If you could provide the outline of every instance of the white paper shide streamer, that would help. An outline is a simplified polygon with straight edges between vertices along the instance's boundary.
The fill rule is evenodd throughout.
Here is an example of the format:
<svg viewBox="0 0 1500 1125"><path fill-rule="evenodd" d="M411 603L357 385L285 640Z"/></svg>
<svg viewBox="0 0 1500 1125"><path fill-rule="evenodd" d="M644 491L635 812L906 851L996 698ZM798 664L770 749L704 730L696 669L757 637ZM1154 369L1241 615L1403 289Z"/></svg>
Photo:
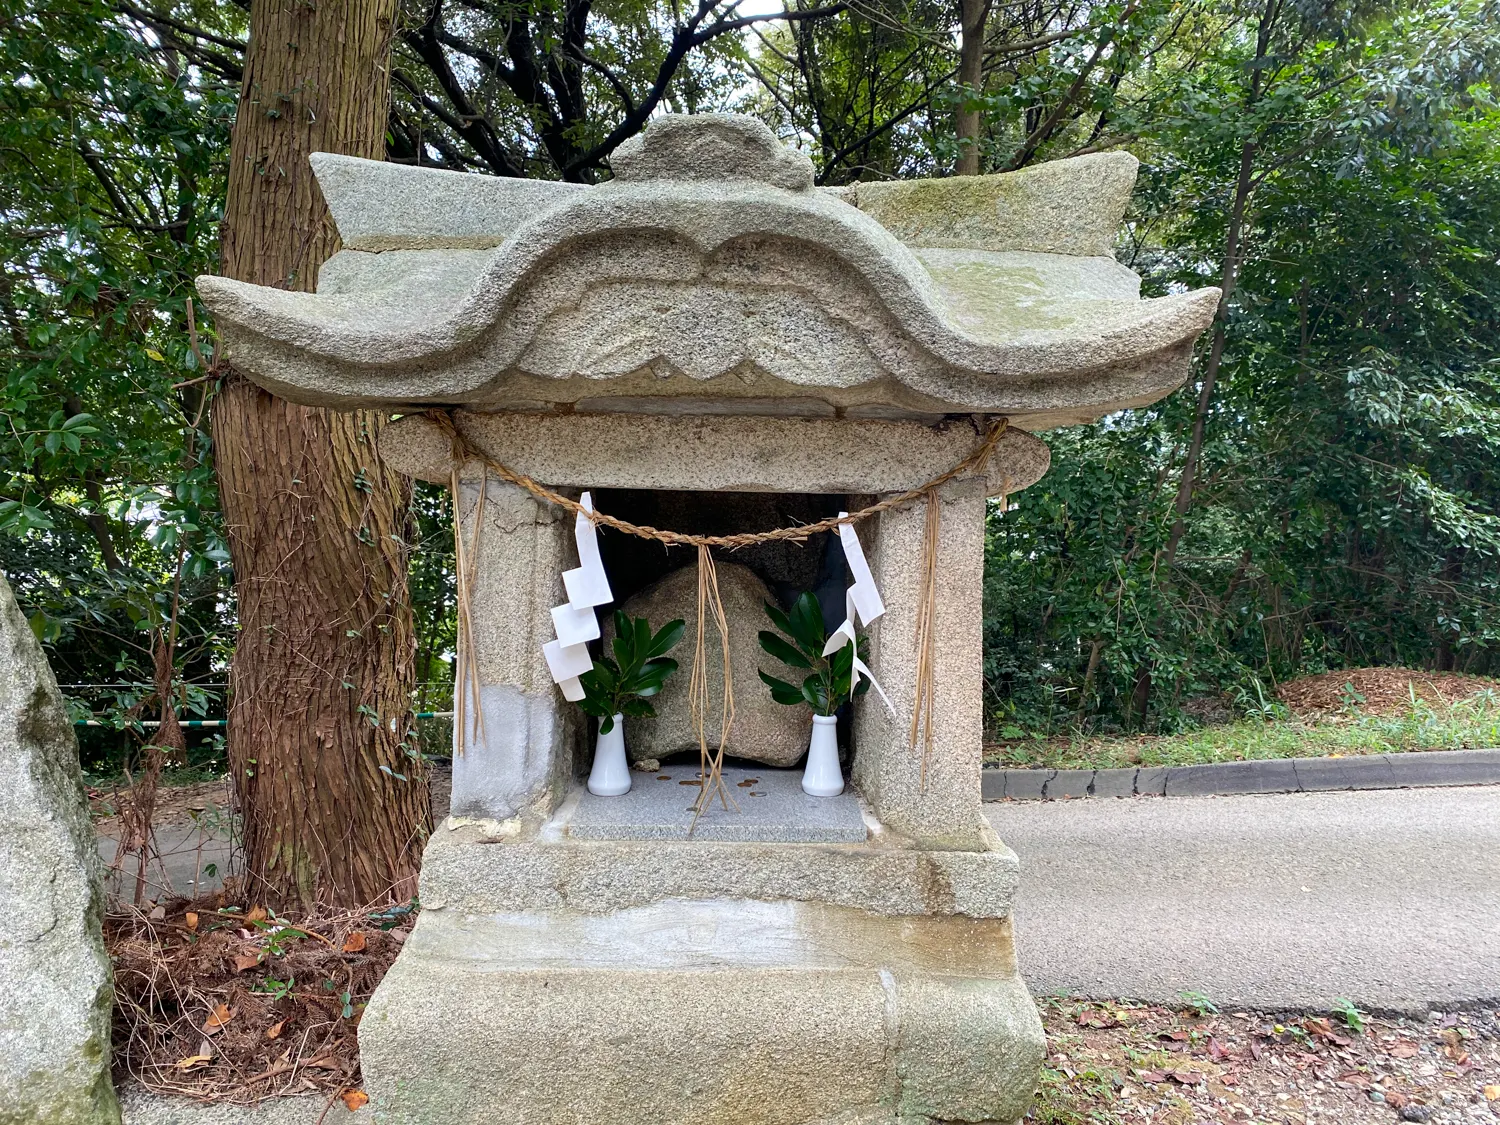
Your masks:
<svg viewBox="0 0 1500 1125"><path fill-rule="evenodd" d="M583 700L585 694L578 677L592 668L593 662L587 646L601 635L594 607L614 601L601 558L595 525L585 514L579 513L575 520L575 538L580 564L578 568L564 572L562 576L568 600L565 604L552 608L551 613L557 638L544 644L543 650L550 672L567 700L575 702ZM593 512L590 492L584 492L579 499L585 511Z"/></svg>
<svg viewBox="0 0 1500 1125"><path fill-rule="evenodd" d="M867 628L875 620L885 613L885 607L869 567L854 527L848 523L839 525L839 535L853 583L846 592L846 619L828 639L822 655L829 656L845 645L855 646L851 684L851 694L862 676L868 679L893 716L897 712L883 688L857 654L856 633L856 614L860 624ZM846 516L847 512L840 512L840 518Z"/></svg>

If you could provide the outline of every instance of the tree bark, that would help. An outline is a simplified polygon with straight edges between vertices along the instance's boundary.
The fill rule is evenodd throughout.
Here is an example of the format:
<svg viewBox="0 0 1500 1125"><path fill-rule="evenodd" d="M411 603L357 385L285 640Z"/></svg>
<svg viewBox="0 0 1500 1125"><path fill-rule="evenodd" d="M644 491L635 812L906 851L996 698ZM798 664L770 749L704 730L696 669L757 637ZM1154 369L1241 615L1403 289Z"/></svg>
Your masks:
<svg viewBox="0 0 1500 1125"><path fill-rule="evenodd" d="M957 175L978 175L980 170L980 135L981 115L977 100L982 87L985 32L990 0L960 0L960 17L961 33L958 81L967 101L956 113L955 125L958 144L958 156L955 170Z"/></svg>
<svg viewBox="0 0 1500 1125"><path fill-rule="evenodd" d="M240 632L232 664L228 747L242 805L247 873L251 898L275 904L357 905L412 897L430 818L425 777L413 757L414 632L407 588L408 482L382 464L378 448L385 420L375 412L338 413L296 406L267 394L233 371L232 367L212 410L216 466L234 567ZM389 97L389 48L399 0L351 0L313 5L302 0L254 0L239 109L233 134L222 251L224 275L260 284L311 290L318 266L337 248L337 237L306 158L317 150L379 159L383 152Z"/></svg>

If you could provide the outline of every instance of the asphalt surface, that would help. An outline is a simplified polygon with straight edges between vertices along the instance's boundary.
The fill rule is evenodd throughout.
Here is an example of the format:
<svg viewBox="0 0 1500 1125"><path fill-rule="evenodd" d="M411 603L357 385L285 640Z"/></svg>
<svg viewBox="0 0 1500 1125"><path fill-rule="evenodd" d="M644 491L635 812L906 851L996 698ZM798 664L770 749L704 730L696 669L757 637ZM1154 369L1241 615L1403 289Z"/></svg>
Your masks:
<svg viewBox="0 0 1500 1125"><path fill-rule="evenodd" d="M1171 1002L1190 990L1223 1005L1268 1008L1328 1007L1340 997L1373 1011L1414 1012L1500 1000L1500 787L1486 787L1197 798L1193 797L988 803L986 810L1000 837L1021 856L1021 888L1016 914L1019 963L1033 992Z"/></svg>

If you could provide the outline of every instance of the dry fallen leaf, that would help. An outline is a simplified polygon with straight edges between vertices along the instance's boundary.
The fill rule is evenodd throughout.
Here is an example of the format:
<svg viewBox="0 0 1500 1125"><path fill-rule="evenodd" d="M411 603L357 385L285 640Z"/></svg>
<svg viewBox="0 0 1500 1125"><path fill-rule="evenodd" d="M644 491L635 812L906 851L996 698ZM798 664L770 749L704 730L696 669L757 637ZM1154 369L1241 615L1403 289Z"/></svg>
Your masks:
<svg viewBox="0 0 1500 1125"><path fill-rule="evenodd" d="M192 912L187 912L184 917L185 925L189 931L196 931L199 921L199 914Z"/></svg>
<svg viewBox="0 0 1500 1125"><path fill-rule="evenodd" d="M260 958L258 954L254 953L243 953L236 956L234 960L234 967L236 972L244 972L255 967L260 964Z"/></svg>
<svg viewBox="0 0 1500 1125"><path fill-rule="evenodd" d="M1325 1018L1310 1017L1303 1020L1303 1027L1311 1035L1338 1046L1351 1046L1352 1040L1341 1036L1334 1030L1329 1020Z"/></svg>
<svg viewBox="0 0 1500 1125"><path fill-rule="evenodd" d="M199 1055L190 1056L179 1060L175 1064L178 1069L187 1070L204 1065L212 1061L212 1055Z"/></svg>
<svg viewBox="0 0 1500 1125"><path fill-rule="evenodd" d="M246 921L250 923L265 921L268 916L265 908L260 905L253 905L246 916Z"/></svg>
<svg viewBox="0 0 1500 1125"><path fill-rule="evenodd" d="M282 1020L272 1025L266 1029L265 1034L266 1039L271 1040L277 1039L282 1033L284 1029L286 1020Z"/></svg>
<svg viewBox="0 0 1500 1125"><path fill-rule="evenodd" d="M205 1035L212 1035L218 1033L234 1016L234 1010L229 1008L226 1004L222 1002L215 1007L201 1029Z"/></svg>
<svg viewBox="0 0 1500 1125"><path fill-rule="evenodd" d="M1488 1085L1483 1088L1483 1093L1485 1098L1490 1101L1495 1101L1500 1100L1500 1085Z"/></svg>
<svg viewBox="0 0 1500 1125"><path fill-rule="evenodd" d="M342 951L346 953L357 953L362 951L366 948L367 940L363 932L356 930L350 933L343 944Z"/></svg>
<svg viewBox="0 0 1500 1125"><path fill-rule="evenodd" d="M1416 1056L1419 1052L1419 1046L1415 1042L1404 1040L1399 1040L1387 1048L1387 1053L1397 1059L1408 1059Z"/></svg>
<svg viewBox="0 0 1500 1125"><path fill-rule="evenodd" d="M367 1104L369 1100L368 1095L361 1090L355 1089L346 1091L341 1095L344 1103L349 1111L355 1111Z"/></svg>

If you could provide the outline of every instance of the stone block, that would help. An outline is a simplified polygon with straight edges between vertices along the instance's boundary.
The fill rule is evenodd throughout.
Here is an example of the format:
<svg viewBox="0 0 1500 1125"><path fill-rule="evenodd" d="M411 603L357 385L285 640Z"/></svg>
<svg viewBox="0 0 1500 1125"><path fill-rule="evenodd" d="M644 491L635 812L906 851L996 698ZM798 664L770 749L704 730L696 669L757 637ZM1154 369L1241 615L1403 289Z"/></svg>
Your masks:
<svg viewBox="0 0 1500 1125"><path fill-rule="evenodd" d="M1145 796L1165 796L1167 787L1167 781L1170 771L1170 767L1147 767L1143 766L1136 770L1135 794Z"/></svg>
<svg viewBox="0 0 1500 1125"><path fill-rule="evenodd" d="M861 493L900 491L919 486L954 467L974 450L984 432L970 420L905 421L732 415L728 409L747 409L746 404L701 399L657 406L682 410L661 414L456 411L455 424L472 446L517 471L551 486L735 492ZM400 472L421 479L447 485L452 471L449 437L423 415L408 415L383 433L382 455ZM1051 462L1048 445L1020 428L1010 428L1001 438L989 463L987 489L991 495L1018 493L1042 478ZM466 465L464 478L478 477L478 465Z"/></svg>
<svg viewBox="0 0 1500 1125"><path fill-rule="evenodd" d="M366 1011L359 1030L364 1078L381 1120L392 1125L496 1125L520 1121L564 1125L812 1125L836 1121L894 1125L919 1113L939 1120L1012 1121L1029 1106L1042 1051L1041 1024L1016 970L1009 921L954 918L880 918L860 911L805 903L708 900L676 901L592 918L563 912L478 916L427 910Z"/></svg>
<svg viewBox="0 0 1500 1125"><path fill-rule="evenodd" d="M1387 760L1394 782L1399 786L1493 784L1500 780L1500 749L1452 751L1390 755Z"/></svg>
<svg viewBox="0 0 1500 1125"><path fill-rule="evenodd" d="M512 184L323 158L336 212L354 242L386 252L354 251L329 273L331 288L309 294L204 275L197 286L237 367L270 391L297 402L346 408L434 402L510 406L640 400L667 414L672 399L818 399L824 408L875 407L924 414L1004 413L1031 428L1046 428L1158 400L1185 379L1193 341L1215 315L1219 292L1210 288L1142 301L1109 251L1136 168L1127 154L1097 154L1004 175L858 186L855 203L810 188L806 155L782 148L758 120L707 115L666 115L619 152L615 179L591 188ZM518 219L502 243L478 250Z"/></svg>
<svg viewBox="0 0 1500 1125"><path fill-rule="evenodd" d="M1172 767L1168 774L1165 790L1167 796L1231 795L1245 793L1282 792L1297 792L1301 788L1293 760L1281 759L1269 761L1230 762L1205 765Z"/></svg>
<svg viewBox="0 0 1500 1125"><path fill-rule="evenodd" d="M1112 797L1128 797L1136 795L1140 770L1133 768L1119 768L1117 769L1103 769L1094 771L1089 792L1090 796L1101 798Z"/></svg>
<svg viewBox="0 0 1500 1125"><path fill-rule="evenodd" d="M1058 770L1046 784L1045 793L1046 798L1055 800L1083 798L1093 796L1094 782L1097 770Z"/></svg>
<svg viewBox="0 0 1500 1125"><path fill-rule="evenodd" d="M1127 152L1093 154L1044 163L1017 172L968 177L861 183L854 187L854 203L907 244L918 247L944 247L1004 251L1046 252L1062 255L1112 257L1114 239L1135 182L1139 162Z"/></svg>
<svg viewBox="0 0 1500 1125"><path fill-rule="evenodd" d="M598 914L679 898L736 898L821 902L881 915L958 914L974 918L1004 918L1011 913L1019 876L1019 861L986 824L980 850L924 851L878 831L864 844L741 843L698 840L587 840L565 835L571 802L563 807L541 837L486 837L479 828L438 828L425 850L419 888L424 908L477 914L559 909Z"/></svg>
<svg viewBox="0 0 1500 1125"><path fill-rule="evenodd" d="M103 895L99 859L80 774L75 736L51 670L4 577L0 575L0 1125L117 1125L121 1116L109 1076L112 993L110 965L102 940Z"/></svg>

